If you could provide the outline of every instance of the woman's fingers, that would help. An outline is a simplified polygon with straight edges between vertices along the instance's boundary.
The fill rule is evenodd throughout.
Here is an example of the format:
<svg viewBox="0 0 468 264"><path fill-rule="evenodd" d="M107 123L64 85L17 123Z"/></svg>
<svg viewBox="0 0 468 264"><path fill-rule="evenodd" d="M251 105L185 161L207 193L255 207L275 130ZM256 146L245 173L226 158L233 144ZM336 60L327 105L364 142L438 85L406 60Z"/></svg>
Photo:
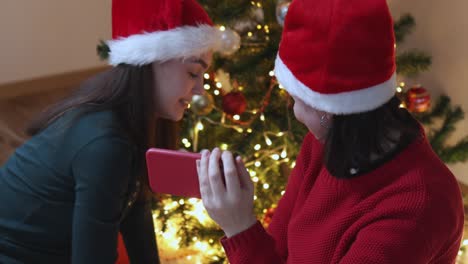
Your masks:
<svg viewBox="0 0 468 264"><path fill-rule="evenodd" d="M212 192L216 195L219 195L225 193L226 189L223 182L223 176L220 170L220 165L219 160L220 162L221 151L217 148L215 148L212 152L209 158L208 175L211 188Z"/></svg>
<svg viewBox="0 0 468 264"><path fill-rule="evenodd" d="M237 171L239 175L239 179L241 187L253 191L253 184L249 173L246 169L241 157L239 155L236 159L236 165Z"/></svg>
<svg viewBox="0 0 468 264"><path fill-rule="evenodd" d="M203 150L202 153L202 157L197 164L198 175L199 179L200 191L202 198L210 197L212 194L211 187L208 175L208 171L210 152L207 150Z"/></svg>
<svg viewBox="0 0 468 264"><path fill-rule="evenodd" d="M240 193L240 185L239 178L237 170L237 167L234 161L233 155L228 151L224 151L222 154L222 159L224 171L224 176L226 184L226 188L228 192L233 194L234 196L238 196Z"/></svg>

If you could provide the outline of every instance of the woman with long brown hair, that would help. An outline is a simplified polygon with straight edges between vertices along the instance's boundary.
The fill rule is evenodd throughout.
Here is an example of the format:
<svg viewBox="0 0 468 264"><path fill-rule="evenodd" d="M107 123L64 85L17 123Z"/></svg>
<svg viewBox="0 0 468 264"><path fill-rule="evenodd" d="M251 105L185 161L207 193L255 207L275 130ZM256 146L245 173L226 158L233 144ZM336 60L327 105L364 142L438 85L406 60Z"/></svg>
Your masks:
<svg viewBox="0 0 468 264"><path fill-rule="evenodd" d="M148 193L145 157L145 151L150 147L174 147L174 122L180 120L193 95L203 93L203 74L211 63L212 52L219 50L221 40L219 30L215 28L207 14L200 5L193 0L176 1L168 0L140 1L114 0L113 5L113 39L105 43L100 49L114 67L86 81L75 93L47 110L32 123L28 130L32 137L15 151L0 171L0 263L114 263L117 257L117 234L121 231L131 263L159 263Z"/></svg>

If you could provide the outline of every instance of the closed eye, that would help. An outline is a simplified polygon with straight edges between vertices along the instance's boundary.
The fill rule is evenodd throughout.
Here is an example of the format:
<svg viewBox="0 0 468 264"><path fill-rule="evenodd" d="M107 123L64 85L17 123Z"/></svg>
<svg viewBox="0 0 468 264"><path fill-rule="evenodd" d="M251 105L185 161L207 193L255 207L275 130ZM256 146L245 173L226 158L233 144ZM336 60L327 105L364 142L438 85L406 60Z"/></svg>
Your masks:
<svg viewBox="0 0 468 264"><path fill-rule="evenodd" d="M189 72L189 76L194 79L198 78L200 76L191 72Z"/></svg>

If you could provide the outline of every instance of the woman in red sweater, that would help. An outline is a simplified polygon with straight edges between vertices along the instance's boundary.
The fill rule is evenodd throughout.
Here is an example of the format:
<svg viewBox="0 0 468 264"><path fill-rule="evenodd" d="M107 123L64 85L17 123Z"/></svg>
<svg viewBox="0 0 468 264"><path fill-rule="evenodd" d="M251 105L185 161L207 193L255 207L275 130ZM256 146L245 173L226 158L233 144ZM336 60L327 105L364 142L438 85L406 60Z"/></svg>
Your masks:
<svg viewBox="0 0 468 264"><path fill-rule="evenodd" d="M456 179L430 148L422 128L405 109L399 108L399 102L395 95L396 82L393 23L385 0L295 0L290 5L275 67L277 79L295 100L294 115L311 131L304 139L295 167L290 176L285 193L280 201L268 230L264 229L253 214L253 184L240 158L234 159L230 151L204 151L198 166L202 199L209 214L220 226L227 236L221 240L230 263L321 263L454 263L459 248L464 224L462 200ZM219 170L220 159L223 163L224 173Z"/></svg>

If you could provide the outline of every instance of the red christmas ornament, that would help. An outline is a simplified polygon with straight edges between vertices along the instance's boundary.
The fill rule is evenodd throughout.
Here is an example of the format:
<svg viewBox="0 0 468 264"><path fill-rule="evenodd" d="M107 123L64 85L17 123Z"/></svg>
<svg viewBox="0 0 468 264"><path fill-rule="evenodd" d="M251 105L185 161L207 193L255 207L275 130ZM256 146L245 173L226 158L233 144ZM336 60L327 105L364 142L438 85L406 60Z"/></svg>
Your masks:
<svg viewBox="0 0 468 264"><path fill-rule="evenodd" d="M230 115L239 115L243 113L246 109L247 105L247 102L245 96L240 92L231 92L223 96L223 100L222 104L223 110L226 113Z"/></svg>
<svg viewBox="0 0 468 264"><path fill-rule="evenodd" d="M263 224L266 228L270 224L276 208L274 205L273 207L269 208L264 215L263 220Z"/></svg>
<svg viewBox="0 0 468 264"><path fill-rule="evenodd" d="M407 91L406 98L406 102L408 110L412 112L416 112L419 113L427 111L429 109L431 101L429 92L423 87L418 85L411 88Z"/></svg>

